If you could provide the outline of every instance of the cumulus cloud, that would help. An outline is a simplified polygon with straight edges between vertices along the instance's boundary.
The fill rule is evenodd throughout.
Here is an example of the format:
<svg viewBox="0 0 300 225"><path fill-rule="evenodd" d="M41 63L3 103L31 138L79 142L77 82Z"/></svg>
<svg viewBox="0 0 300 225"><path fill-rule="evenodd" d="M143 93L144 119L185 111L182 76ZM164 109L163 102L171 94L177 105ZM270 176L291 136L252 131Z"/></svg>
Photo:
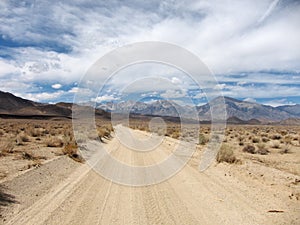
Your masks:
<svg viewBox="0 0 300 225"><path fill-rule="evenodd" d="M91 101L98 102L98 103L103 102L118 100L119 98L112 95L102 95L104 96L99 96L95 98L92 98Z"/></svg>
<svg viewBox="0 0 300 225"><path fill-rule="evenodd" d="M124 2L116 1L93 2L89 1L74 1L68 0L61 2L43 1L0 1L1 10L0 45L0 89L23 94L30 92L36 94L36 83L43 82L56 84L58 81L67 84L78 82L94 62L109 51L119 46L135 42L148 41L163 41L179 45L189 50L195 54L215 73L220 84L219 88L223 90L226 95L243 98L269 96L299 96L298 88L285 86L291 84L300 84L300 44L299 40L300 34L300 5L298 1L260 0L231 1L229 5L227 1L212 0L156 1L142 2L132 0ZM165 74L172 84L191 88L191 83L186 81L178 72L168 69L153 69L144 67L139 73L127 73L120 79L114 80L114 90L124 86L128 80L135 81L138 77L146 74L159 77ZM126 91L151 91L151 84L143 86L134 85ZM158 91L166 91L171 86L163 83L155 83ZM277 92L263 89L260 83L276 88ZM78 93L78 88L67 91L71 94ZM250 87L248 83L253 83L255 87ZM239 77L233 75L244 75Z"/></svg>
<svg viewBox="0 0 300 225"><path fill-rule="evenodd" d="M242 101L245 101L255 103L257 101L253 98L246 98Z"/></svg>
<svg viewBox="0 0 300 225"><path fill-rule="evenodd" d="M180 79L176 77L172 77L171 82L174 84L181 84L182 83Z"/></svg>
<svg viewBox="0 0 300 225"><path fill-rule="evenodd" d="M21 97L27 99L38 102L50 101L58 99L58 98L64 94L64 91L58 91L56 92L51 92L53 93L48 92L34 93L16 93L16 95Z"/></svg>
<svg viewBox="0 0 300 225"><path fill-rule="evenodd" d="M218 84L213 88L216 89L220 89L221 90L226 88L226 84L222 83L223 84Z"/></svg>
<svg viewBox="0 0 300 225"><path fill-rule="evenodd" d="M294 105L296 104L290 101L285 98L283 99L275 99L268 101L263 102L263 104L268 105L275 107L281 106L284 105Z"/></svg>
<svg viewBox="0 0 300 225"><path fill-rule="evenodd" d="M55 85L54 83L51 87L55 89L59 89L63 86L61 84L57 83Z"/></svg>
<svg viewBox="0 0 300 225"><path fill-rule="evenodd" d="M167 99L171 99L176 98L174 99L178 98L182 98L187 96L187 93L183 90L167 90L167 91L161 94L160 96Z"/></svg>

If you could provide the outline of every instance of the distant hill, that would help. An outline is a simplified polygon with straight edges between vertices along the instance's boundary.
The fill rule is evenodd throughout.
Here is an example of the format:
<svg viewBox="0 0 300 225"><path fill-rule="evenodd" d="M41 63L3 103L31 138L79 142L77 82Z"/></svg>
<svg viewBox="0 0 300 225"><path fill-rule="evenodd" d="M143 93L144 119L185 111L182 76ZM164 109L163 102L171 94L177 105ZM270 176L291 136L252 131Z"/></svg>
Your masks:
<svg viewBox="0 0 300 225"><path fill-rule="evenodd" d="M228 118L227 120L227 124L247 124L256 125L261 124L261 121L257 120L258 119L242 120L237 117L233 117L235 116Z"/></svg>
<svg viewBox="0 0 300 225"><path fill-rule="evenodd" d="M290 119L283 120L278 123L278 124L283 125L290 125L288 126L295 125L295 126L298 125L296 126L300 125L300 118L288 118Z"/></svg>
<svg viewBox="0 0 300 225"><path fill-rule="evenodd" d="M39 105L32 101L20 98L21 97L17 97L10 93L0 91L0 113L4 113L12 111L17 111L23 108L28 107L33 107Z"/></svg>
<svg viewBox="0 0 300 225"><path fill-rule="evenodd" d="M294 115L296 117L300 117L300 104L295 104L297 105L287 105L275 107L278 109L282 111L288 112L290 114Z"/></svg>
<svg viewBox="0 0 300 225"><path fill-rule="evenodd" d="M279 108L274 107L251 102L237 100L237 99L226 97L224 97L224 101L226 109L227 114L227 118L234 117L244 120L248 120L255 119L263 121L278 121L292 117L296 117L294 113L293 114ZM210 108L213 107L216 112L222 113L220 106L222 102L222 97L214 98L208 105L208 103L202 106L198 107L199 117L203 119L210 120L211 113Z"/></svg>
<svg viewBox="0 0 300 225"><path fill-rule="evenodd" d="M200 120L206 121L211 120L211 106L218 113L227 113L227 119L233 123L236 118L251 124L258 124L261 122L279 121L295 117L300 119L300 112L299 105L293 106L274 107L245 101L241 101L233 98L224 97L224 101L226 109L226 112L220 106L223 100L221 96L212 100L211 102L201 106L196 107ZM171 103L164 100L160 100L150 103L128 101L119 103L114 103L110 102L98 105L97 107L107 111L120 113L129 112L135 114L159 116L168 116L177 117L179 116L188 118L191 114L192 108L188 106L181 106L173 102Z"/></svg>
<svg viewBox="0 0 300 225"><path fill-rule="evenodd" d="M20 118L24 117L29 118L29 117L40 118L48 118L57 117L72 118L72 108L73 104L71 103L44 104L35 102L18 97L10 93L0 91L0 117L15 117ZM95 112L97 117L98 116L107 118L111 115L103 110L97 109ZM78 106L85 110L88 108L91 110L95 110L93 108L86 106Z"/></svg>

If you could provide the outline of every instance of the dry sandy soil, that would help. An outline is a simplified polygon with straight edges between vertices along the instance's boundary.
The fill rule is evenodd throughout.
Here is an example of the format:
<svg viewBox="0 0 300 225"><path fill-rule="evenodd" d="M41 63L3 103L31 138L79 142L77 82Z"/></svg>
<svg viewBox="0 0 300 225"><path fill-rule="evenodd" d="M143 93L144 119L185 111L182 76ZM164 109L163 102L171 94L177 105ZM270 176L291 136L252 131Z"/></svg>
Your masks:
<svg viewBox="0 0 300 225"><path fill-rule="evenodd" d="M201 173L197 169L203 148L198 146L197 151L187 165L178 173L166 181L159 184L142 187L132 187L117 184L100 176L86 164L76 162L66 156L58 156L46 161L39 167L31 169L15 177L3 180L0 185L2 189L1 196L1 224L120 224L252 224L300 224L299 183L300 177L296 168L299 163L299 147L295 147L292 154L262 155L254 155L246 153L241 153L242 164L215 163L207 170ZM153 164L170 154L178 141L169 137L165 138L161 145L154 151L143 154L130 150L115 137L104 144L114 157L123 162L138 165L148 165ZM289 166L281 166L277 163L273 164L272 157L279 161L278 157L289 161ZM133 133L140 139L146 138L150 135L146 132L134 130ZM292 165L294 169L290 171L285 169Z"/></svg>

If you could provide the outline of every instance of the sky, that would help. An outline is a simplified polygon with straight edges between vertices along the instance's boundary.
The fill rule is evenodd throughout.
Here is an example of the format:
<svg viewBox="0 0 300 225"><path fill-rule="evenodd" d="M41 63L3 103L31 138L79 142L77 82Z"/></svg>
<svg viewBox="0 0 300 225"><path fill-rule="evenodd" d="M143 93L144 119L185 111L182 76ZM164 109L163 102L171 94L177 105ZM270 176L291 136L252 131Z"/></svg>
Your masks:
<svg viewBox="0 0 300 225"><path fill-rule="evenodd" d="M36 101L53 103L63 101L72 102L75 94L83 91L80 86L80 81L94 63L103 56L116 48L137 42L156 41L171 43L186 49L196 55L209 69L215 76L218 82L216 88L225 96L275 106L300 103L300 1L282 0L225 0L139 1L135 0L121 1L67 0L62 1L50 0L41 1L31 0L0 0L0 90L10 92L18 96ZM105 87L101 95L93 93L90 99L99 102L124 100L133 95L147 101L168 98L183 104L186 97L191 97L197 105L206 101L201 89L195 89L193 82L181 71L170 66L147 63L143 65L133 65L119 72ZM170 88L170 84L179 86L180 88ZM166 80L162 82L158 81L162 76ZM156 81L148 82L150 76ZM140 78L139 86L134 84ZM119 90L127 90L121 94Z"/></svg>

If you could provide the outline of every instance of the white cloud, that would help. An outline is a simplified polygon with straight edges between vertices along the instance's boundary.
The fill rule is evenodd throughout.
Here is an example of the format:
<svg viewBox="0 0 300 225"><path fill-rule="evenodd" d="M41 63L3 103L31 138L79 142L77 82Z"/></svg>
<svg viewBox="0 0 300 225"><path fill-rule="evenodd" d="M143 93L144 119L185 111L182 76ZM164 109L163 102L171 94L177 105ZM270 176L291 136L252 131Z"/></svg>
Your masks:
<svg viewBox="0 0 300 225"><path fill-rule="evenodd" d="M33 93L16 93L16 95L21 97L27 99L38 102L42 102L45 101L49 102L51 100L55 100L64 94L64 91L56 91L58 92L48 93L50 92Z"/></svg>
<svg viewBox="0 0 300 225"><path fill-rule="evenodd" d="M187 93L183 90L167 90L167 91L161 94L161 97L168 99L179 98L186 97L187 95Z"/></svg>
<svg viewBox="0 0 300 225"><path fill-rule="evenodd" d="M213 88L217 90L218 89L222 90L226 88L226 84L222 83L223 84L218 84Z"/></svg>
<svg viewBox="0 0 300 225"><path fill-rule="evenodd" d="M4 62L6 61L0 59L0 78L8 74L15 73L17 72L17 70L14 66L7 62Z"/></svg>
<svg viewBox="0 0 300 225"><path fill-rule="evenodd" d="M284 86L276 84L270 84L272 85L255 86L257 85L245 86L236 86L238 85L227 86L226 90L223 90L222 92L224 96L228 96L236 98L249 98L249 96L256 99L263 98L261 99L268 98L279 98L288 97L295 96L293 97L299 96L300 90L300 86Z"/></svg>
<svg viewBox="0 0 300 225"><path fill-rule="evenodd" d="M79 89L78 87L74 87L72 88L67 92L72 93L78 93Z"/></svg>
<svg viewBox="0 0 300 225"><path fill-rule="evenodd" d="M68 83L78 82L92 64L107 52L119 46L138 41L164 41L182 46L194 53L217 74L223 74L216 77L222 83L218 86L228 95L242 98L268 96L298 96L299 88L282 86L284 84L300 84L299 74L294 72L300 70L300 29L300 4L295 1L248 0L231 2L215 0L189 1L155 1L139 3L134 1L128 1L121 3L113 1L99 2L87 2L68 0L55 4L49 1L36 1L31 3L19 1L0 1L1 33L3 39L16 44L17 47L1 47L0 62L0 89L21 93L36 91L35 83L46 81ZM148 68L144 67L139 73L127 73L120 79L114 80L113 90L123 88L127 81L134 81L140 76L155 76L159 77L166 75L172 84L187 88L191 87L190 82L171 69ZM172 85L157 82L140 85L133 85L130 91L153 91L153 87L158 91L166 91ZM273 71L291 71L292 73L278 75L274 73L264 74L258 72L239 78L231 77L230 74L238 74L242 72L253 72L262 70ZM268 83L270 88L275 87L276 91L264 89L260 87L242 87L249 83ZM224 82L238 82L239 88ZM78 89L70 89L69 93L77 93Z"/></svg>
<svg viewBox="0 0 300 225"><path fill-rule="evenodd" d="M117 97L112 96L114 95L102 95L104 96L99 96L95 98L92 98L91 101L100 102L98 103L102 102L107 101L112 101L120 99Z"/></svg>
<svg viewBox="0 0 300 225"><path fill-rule="evenodd" d="M179 78L175 77L172 77L171 82L174 84L181 84L182 82Z"/></svg>
<svg viewBox="0 0 300 225"><path fill-rule="evenodd" d="M295 105L295 103L287 100L288 99L274 99L269 101L263 102L263 104L268 105L275 107L283 105Z"/></svg>
<svg viewBox="0 0 300 225"><path fill-rule="evenodd" d="M59 89L63 86L61 84L57 83L55 85L54 83L51 87L55 89Z"/></svg>
<svg viewBox="0 0 300 225"><path fill-rule="evenodd" d="M245 101L255 103L257 101L253 98L246 98L242 101Z"/></svg>

